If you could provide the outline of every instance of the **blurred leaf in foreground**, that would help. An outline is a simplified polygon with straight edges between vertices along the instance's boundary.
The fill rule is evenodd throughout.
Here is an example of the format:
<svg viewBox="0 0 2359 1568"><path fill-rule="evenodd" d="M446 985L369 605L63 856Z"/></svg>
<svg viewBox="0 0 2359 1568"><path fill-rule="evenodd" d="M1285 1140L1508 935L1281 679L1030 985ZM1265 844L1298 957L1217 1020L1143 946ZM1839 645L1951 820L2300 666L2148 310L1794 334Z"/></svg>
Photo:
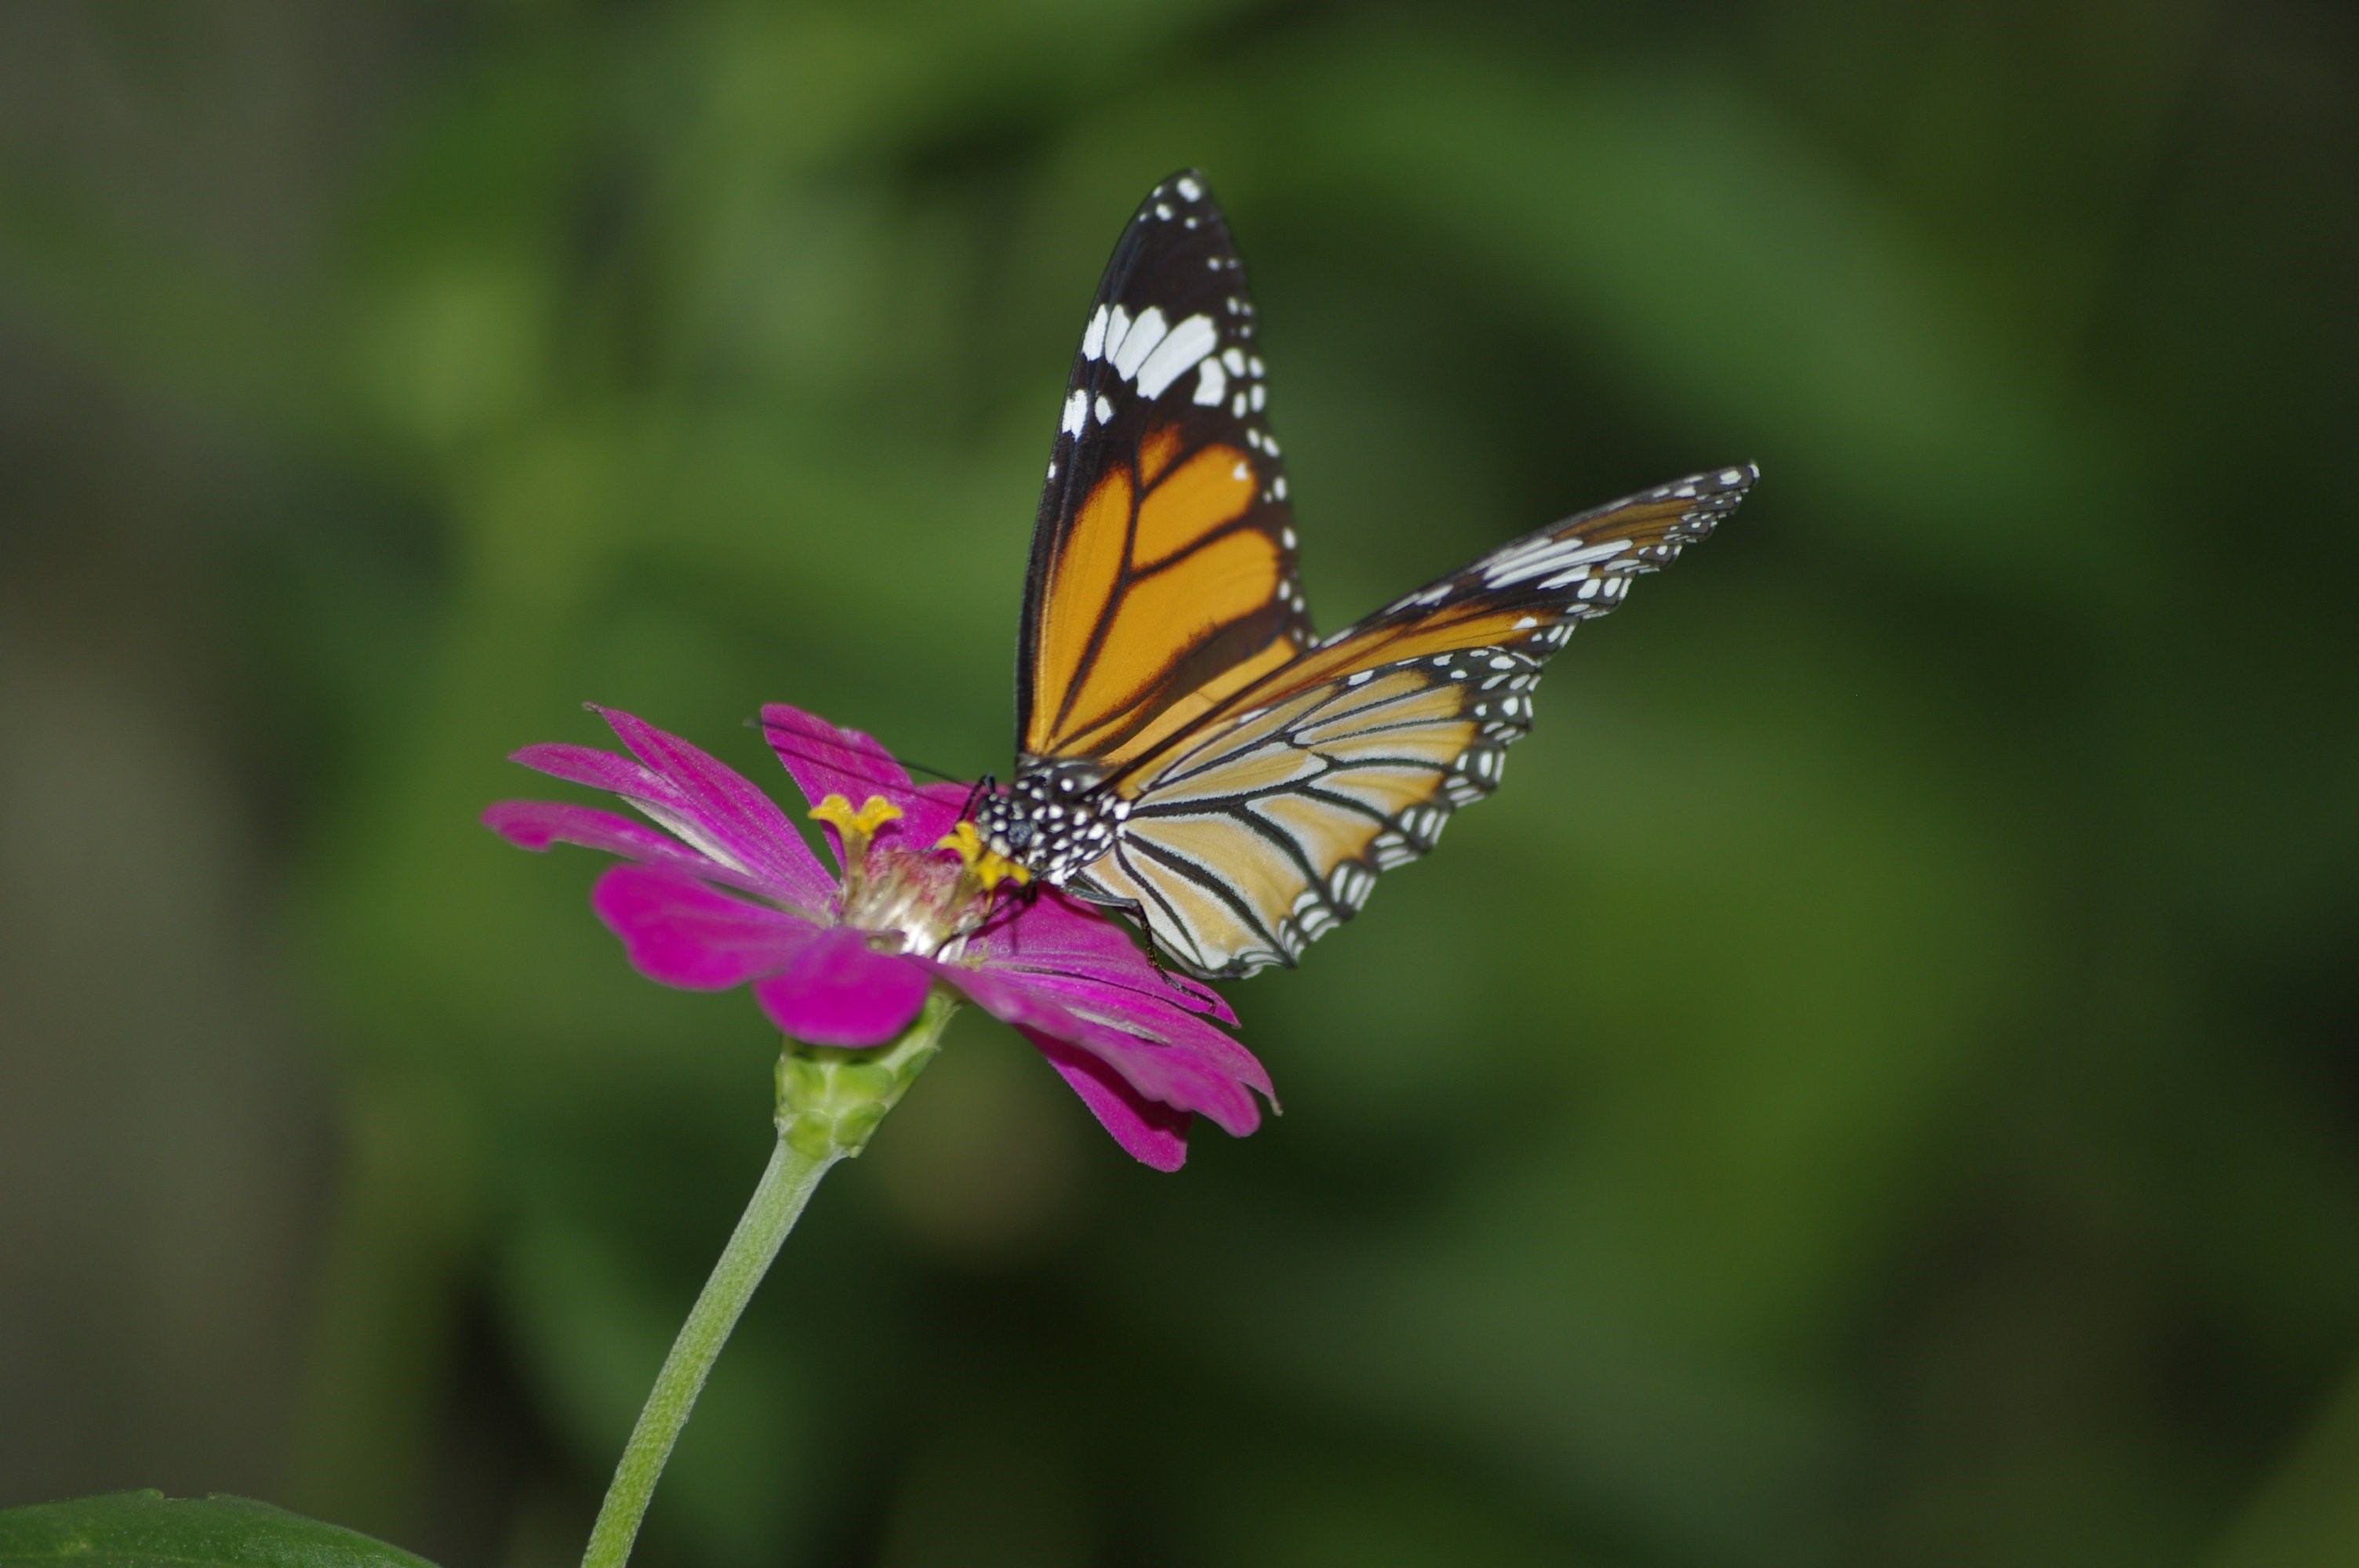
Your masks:
<svg viewBox="0 0 2359 1568"><path fill-rule="evenodd" d="M248 1499L219 1496L200 1499L170 1499L151 1488L0 1511L0 1565L71 1562L98 1565L264 1565L267 1568L427 1568L424 1560L368 1537Z"/></svg>

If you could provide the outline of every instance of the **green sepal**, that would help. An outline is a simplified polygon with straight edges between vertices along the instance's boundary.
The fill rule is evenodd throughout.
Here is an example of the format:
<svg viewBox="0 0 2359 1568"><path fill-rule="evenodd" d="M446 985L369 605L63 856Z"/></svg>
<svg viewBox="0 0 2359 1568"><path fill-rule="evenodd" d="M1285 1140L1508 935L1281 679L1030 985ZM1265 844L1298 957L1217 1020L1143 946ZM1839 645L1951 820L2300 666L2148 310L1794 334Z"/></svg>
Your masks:
<svg viewBox="0 0 2359 1568"><path fill-rule="evenodd" d="M249 1499L223 1496L175 1500L152 1488L0 1510L0 1568L72 1563L86 1568L432 1568L425 1560L367 1536Z"/></svg>
<svg viewBox="0 0 2359 1568"><path fill-rule="evenodd" d="M788 1040L777 1066L777 1122L781 1139L805 1158L857 1157L884 1119L938 1052L940 1033L958 1003L946 990L936 989L916 1019L897 1039L882 1046L863 1050L810 1045Z"/></svg>

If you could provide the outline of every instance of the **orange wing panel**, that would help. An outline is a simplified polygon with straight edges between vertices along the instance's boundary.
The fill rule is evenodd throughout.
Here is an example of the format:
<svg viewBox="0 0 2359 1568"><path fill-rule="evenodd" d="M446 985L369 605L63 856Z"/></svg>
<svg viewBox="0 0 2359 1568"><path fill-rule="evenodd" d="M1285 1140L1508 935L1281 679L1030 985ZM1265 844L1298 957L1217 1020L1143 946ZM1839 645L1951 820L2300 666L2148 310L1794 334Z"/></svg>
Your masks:
<svg viewBox="0 0 2359 1568"><path fill-rule="evenodd" d="M1169 425L1150 428L1136 460L1112 461L1082 502L1061 551L1051 558L1042 615L1031 643L1029 728L1020 740L1029 756L1083 756L1113 764L1136 752L1140 732L1171 733L1162 718L1180 708L1193 715L1295 656L1301 646L1290 550L1266 517L1259 462L1239 448L1218 442L1187 452L1182 430Z"/></svg>

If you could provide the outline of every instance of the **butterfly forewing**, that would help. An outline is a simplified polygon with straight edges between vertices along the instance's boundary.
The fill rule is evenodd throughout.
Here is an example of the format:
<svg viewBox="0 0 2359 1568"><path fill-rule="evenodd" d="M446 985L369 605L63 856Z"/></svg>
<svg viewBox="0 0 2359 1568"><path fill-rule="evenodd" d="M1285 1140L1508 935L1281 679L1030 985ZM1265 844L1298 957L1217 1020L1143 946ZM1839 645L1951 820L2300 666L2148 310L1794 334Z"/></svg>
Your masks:
<svg viewBox="0 0 2359 1568"><path fill-rule="evenodd" d="M1236 976L1298 958L1302 946L1357 911L1381 871L1430 850L1453 810L1496 787L1506 747L1528 730L1539 669L1579 623L1618 606L1633 576L1662 568L1735 507L1756 475L1750 466L1694 476L1579 515L1503 547L1314 646L1211 709L1190 730L1136 762L1113 783L1129 810L1114 847L1073 884L1086 895L1136 907L1159 947L1178 962L1206 976Z"/></svg>
<svg viewBox="0 0 2359 1568"><path fill-rule="evenodd" d="M1025 761L1079 760L1114 769L1166 743L1234 692L1291 662L1310 643L1278 448L1266 430L1263 372L1244 274L1223 218L1197 175L1179 174L1154 189L1124 232L1093 302L1068 388L1035 531L1019 649L1017 730Z"/></svg>

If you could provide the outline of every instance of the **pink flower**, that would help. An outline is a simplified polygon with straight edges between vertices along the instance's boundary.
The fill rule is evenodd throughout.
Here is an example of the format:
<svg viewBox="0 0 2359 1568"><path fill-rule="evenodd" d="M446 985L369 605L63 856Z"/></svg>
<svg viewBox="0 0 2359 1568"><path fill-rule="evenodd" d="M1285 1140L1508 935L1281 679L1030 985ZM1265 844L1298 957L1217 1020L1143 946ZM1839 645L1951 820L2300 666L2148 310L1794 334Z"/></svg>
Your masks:
<svg viewBox="0 0 2359 1568"><path fill-rule="evenodd" d="M1181 1166L1189 1121L1200 1112L1235 1136L1254 1131L1271 1082L1256 1058L1205 1017L1234 1026L1234 1013L1209 989L1156 968L1118 925L1052 888L994 894L969 829L958 833L967 786L946 783L919 788L880 743L791 708L774 704L762 716L772 747L822 820L842 875L829 873L775 801L709 754L627 714L597 708L632 755L566 744L531 745L512 759L549 775L615 793L664 831L591 806L506 801L487 808L484 822L515 844L538 851L562 840L625 856L597 881L592 903L641 974L670 986L715 990L750 982L756 1003L781 1032L806 1044L859 1048L889 1042L916 1018L932 985L943 982L1024 1034L1049 1060L1126 1152L1160 1171Z"/></svg>

